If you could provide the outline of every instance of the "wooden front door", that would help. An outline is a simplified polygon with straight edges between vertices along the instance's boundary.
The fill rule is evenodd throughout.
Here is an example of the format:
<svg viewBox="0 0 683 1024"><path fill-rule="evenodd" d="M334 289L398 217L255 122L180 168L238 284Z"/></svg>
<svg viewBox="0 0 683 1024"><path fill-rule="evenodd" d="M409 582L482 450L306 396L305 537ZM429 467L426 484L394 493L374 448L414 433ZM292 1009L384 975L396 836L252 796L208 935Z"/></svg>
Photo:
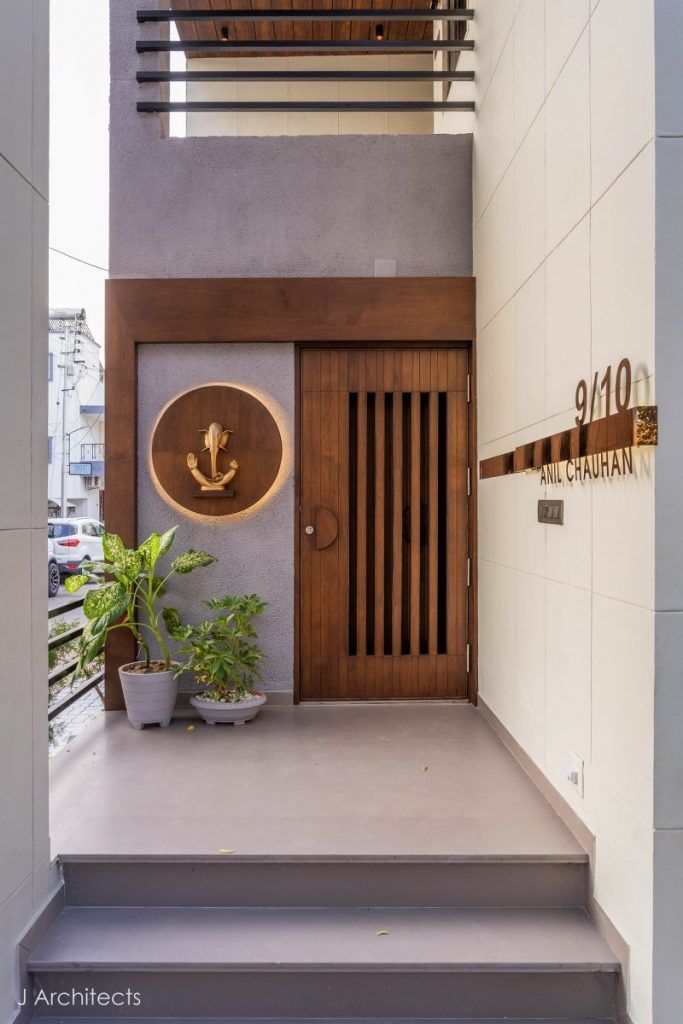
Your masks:
<svg viewBox="0 0 683 1024"><path fill-rule="evenodd" d="M468 655L468 352L462 349L374 348L370 349L303 349L301 355L300 476L300 693L303 700L466 698Z"/></svg>

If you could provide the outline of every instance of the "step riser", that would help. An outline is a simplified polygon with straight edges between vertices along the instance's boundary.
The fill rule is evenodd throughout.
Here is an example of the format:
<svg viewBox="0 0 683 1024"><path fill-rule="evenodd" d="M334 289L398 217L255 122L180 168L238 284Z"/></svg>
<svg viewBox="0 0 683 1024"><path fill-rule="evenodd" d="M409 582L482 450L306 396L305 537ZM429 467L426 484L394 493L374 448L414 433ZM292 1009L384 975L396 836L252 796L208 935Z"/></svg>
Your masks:
<svg viewBox="0 0 683 1024"><path fill-rule="evenodd" d="M616 1024L615 1019L601 1020L593 1018L564 1018L547 1019L508 1019L507 1024ZM500 1019L487 1018L467 1019L462 1018L418 1019L411 1018L409 1022L406 1018L400 1024L506 1024ZM248 1018L213 1018L205 1024L283 1024L283 1018L261 1018L256 1021ZM359 1024L359 1019L337 1018L327 1020L306 1018L286 1018L287 1024ZM137 1018L134 1024L165 1024L170 1019ZM171 1018L174 1024L204 1024L195 1017L191 1018ZM374 1019L365 1024L397 1024L397 1019ZM101 1024L101 1018L79 1018L79 1024ZM41 1024L62 1024L62 1018L41 1018Z"/></svg>
<svg viewBox="0 0 683 1024"><path fill-rule="evenodd" d="M34 977L35 992L44 991L46 1000L36 1005L36 1017L54 1017L57 1004L49 1006L51 994L78 991L140 993L140 1005L127 1007L61 1006L59 1012L60 1020L97 1017L112 1019L148 1017L203 1017L352 1018L362 1020L385 1017L403 1020L414 1018L548 1017L611 1018L614 1014L616 975L612 972L431 972L427 971L365 972L267 972L256 970L252 972L37 972Z"/></svg>
<svg viewBox="0 0 683 1024"><path fill-rule="evenodd" d="M63 865L67 906L81 906L340 907L585 907L586 866L582 863L479 862L475 863L244 862L227 860L216 862L68 862Z"/></svg>

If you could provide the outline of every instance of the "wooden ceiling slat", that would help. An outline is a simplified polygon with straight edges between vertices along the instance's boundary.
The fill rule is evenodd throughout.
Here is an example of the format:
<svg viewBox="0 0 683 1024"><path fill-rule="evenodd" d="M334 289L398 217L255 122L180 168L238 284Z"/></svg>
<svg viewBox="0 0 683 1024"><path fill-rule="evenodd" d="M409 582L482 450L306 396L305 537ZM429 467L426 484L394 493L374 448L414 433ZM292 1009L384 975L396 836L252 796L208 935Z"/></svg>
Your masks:
<svg viewBox="0 0 683 1024"><path fill-rule="evenodd" d="M256 22L235 22L234 24L237 28L237 38L241 40L257 40ZM239 9L243 0L230 0L229 6L233 9ZM253 8L253 3L249 0L248 6Z"/></svg>
<svg viewBox="0 0 683 1024"><path fill-rule="evenodd" d="M180 38L184 41L220 39L222 27L228 28L228 40L242 40L275 41L288 39L321 41L346 39L360 41L374 41L376 24L384 24L384 37L388 40L419 40L432 38L432 22L383 22L382 11L394 8L407 8L429 11L431 0L171 0L171 8L185 10L200 9L209 6L214 10L229 9L287 9L304 10L312 8L369 9L378 11L376 19L367 21L313 22L304 21L294 22L279 19L253 22L246 20L227 22L204 20L200 22L182 21L177 23ZM226 56L220 53L201 53L197 51L187 56Z"/></svg>
<svg viewBox="0 0 683 1024"><path fill-rule="evenodd" d="M336 40L345 40L350 39L351 22L332 22L332 38ZM353 5L351 0L336 0L333 6L337 9L351 9Z"/></svg>
<svg viewBox="0 0 683 1024"><path fill-rule="evenodd" d="M410 22L407 27L406 39L431 39L433 31L432 22ZM429 0L411 0L411 9L423 9L428 11L431 5Z"/></svg>
<svg viewBox="0 0 683 1024"><path fill-rule="evenodd" d="M435 26L433 22L424 22L423 30L421 34L418 38L429 39L435 38ZM443 32L443 24L442 22L440 28ZM442 6L445 6L443 0L442 1Z"/></svg>
<svg viewBox="0 0 683 1024"><path fill-rule="evenodd" d="M216 39L220 38L219 31L219 25L215 22L212 21L207 24L208 31L204 31L203 26L201 31L198 30L198 38L211 39ZM201 8L204 4L204 0L190 0L190 8ZM213 8L214 5L212 1L209 5Z"/></svg>
<svg viewBox="0 0 683 1024"><path fill-rule="evenodd" d="M181 40L186 41L190 41L199 38L198 33L197 26L195 22L185 20L176 23ZM174 0L173 7L180 10L189 10L191 7L189 0Z"/></svg>
<svg viewBox="0 0 683 1024"><path fill-rule="evenodd" d="M362 22L355 21L350 23L350 31L349 38L352 40L360 40L367 37L367 25ZM352 0L352 8L362 8L365 0ZM374 2L372 0L366 6L374 8Z"/></svg>
<svg viewBox="0 0 683 1024"><path fill-rule="evenodd" d="M304 40L312 38L312 22L296 21L291 24L293 24L293 38L297 40ZM310 9L313 5L313 0L294 0L292 5L294 9L301 10Z"/></svg>
<svg viewBox="0 0 683 1024"><path fill-rule="evenodd" d="M271 23L273 24L274 38L278 40L283 39L290 39L294 38L291 32L293 32L293 23L286 23L279 19ZM292 6L285 0L271 0L269 7L273 9L284 9Z"/></svg>
<svg viewBox="0 0 683 1024"><path fill-rule="evenodd" d="M274 38L275 26L274 22L262 21L254 21L255 37L258 40L265 41ZM255 10L264 9L268 10L271 6L270 0L246 0L250 7Z"/></svg>
<svg viewBox="0 0 683 1024"><path fill-rule="evenodd" d="M332 31L332 22L321 22L319 21L310 23L311 29L311 34L309 37L317 41L326 40L330 40L333 38ZM321 0L319 7L325 9L331 9L333 5L333 0Z"/></svg>

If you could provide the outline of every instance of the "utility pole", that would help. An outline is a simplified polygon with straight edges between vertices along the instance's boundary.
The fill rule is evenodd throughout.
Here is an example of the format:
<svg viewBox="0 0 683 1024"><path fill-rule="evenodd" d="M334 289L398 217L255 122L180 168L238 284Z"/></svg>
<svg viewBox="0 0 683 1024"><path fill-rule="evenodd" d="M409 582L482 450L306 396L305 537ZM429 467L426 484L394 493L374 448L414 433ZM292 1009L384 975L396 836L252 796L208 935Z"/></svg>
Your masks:
<svg viewBox="0 0 683 1024"><path fill-rule="evenodd" d="M73 389L72 383L76 350L76 341L80 332L80 324L85 318L85 309L72 315L70 324L68 319L65 323L62 352L62 402L61 435L62 466L61 485L61 516L65 519L68 515L68 496L67 492L69 472L70 454L70 432L68 432L68 419L67 414L68 396Z"/></svg>
<svg viewBox="0 0 683 1024"><path fill-rule="evenodd" d="M61 435L62 470L61 481L61 516L65 519L68 515L68 502L67 489L70 454L67 450L69 439L67 431L67 402L69 374L69 353L71 345L71 326L66 324L63 340L62 355L62 402Z"/></svg>

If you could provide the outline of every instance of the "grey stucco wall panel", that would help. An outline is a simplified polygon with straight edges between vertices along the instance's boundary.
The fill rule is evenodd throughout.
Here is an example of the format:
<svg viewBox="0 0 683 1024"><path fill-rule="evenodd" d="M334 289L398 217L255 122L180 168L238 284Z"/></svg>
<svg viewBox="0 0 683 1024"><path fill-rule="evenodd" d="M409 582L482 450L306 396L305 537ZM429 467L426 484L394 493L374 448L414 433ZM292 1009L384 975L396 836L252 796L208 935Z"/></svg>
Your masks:
<svg viewBox="0 0 683 1024"><path fill-rule="evenodd" d="M138 487L138 534L141 540L153 530L162 531L177 523L180 527L175 547L178 552L189 547L206 550L218 558L215 565L172 581L167 603L176 606L187 621L197 622L209 615L201 600L230 593L259 593L269 604L258 626L266 658L264 663L265 689L291 691L293 683L294 560L293 553L294 506L293 445L294 421L294 351L291 345L142 345L139 360ZM149 450L154 425L164 405L181 391L210 382L225 382L252 389L268 402L283 432L284 464L274 493L255 510L235 517L208 518L190 515L170 505L157 489L149 475Z"/></svg>
<svg viewBox="0 0 683 1024"><path fill-rule="evenodd" d="M472 273L471 194L471 136L325 136L317 137L149 139L130 131L130 120L138 117L127 103L122 111L128 125L119 124L111 169L111 275L117 277L314 276L372 276L375 256L396 259L398 276L467 275Z"/></svg>

